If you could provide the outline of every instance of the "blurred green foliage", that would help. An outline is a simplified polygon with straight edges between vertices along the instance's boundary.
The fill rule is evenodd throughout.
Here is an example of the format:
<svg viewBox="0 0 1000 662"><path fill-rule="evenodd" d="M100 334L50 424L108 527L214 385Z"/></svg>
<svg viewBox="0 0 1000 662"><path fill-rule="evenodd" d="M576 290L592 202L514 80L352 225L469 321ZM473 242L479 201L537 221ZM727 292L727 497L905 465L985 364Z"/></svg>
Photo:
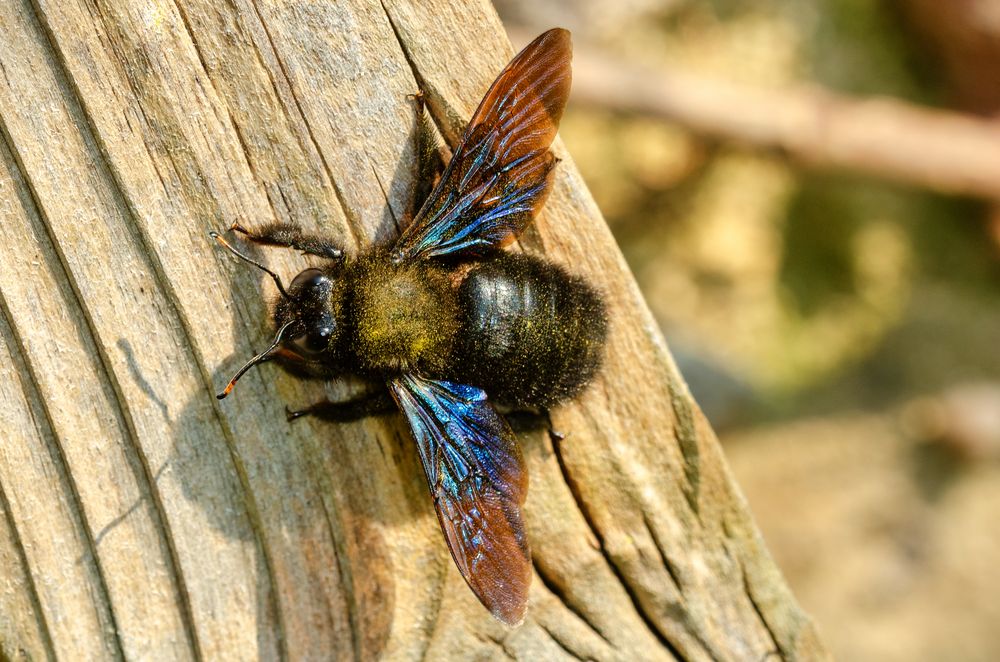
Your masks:
<svg viewBox="0 0 1000 662"><path fill-rule="evenodd" d="M989 236L984 205L942 197L845 173L804 170L777 155L752 153L701 140L666 122L571 108L562 130L676 354L696 354L695 371L708 367L750 387L733 391L741 398L752 392L751 406L720 405L719 411L739 411L748 421L845 407L876 408L964 380L1000 378L1000 266L998 245ZM928 105L943 97L942 81L891 3L860 0L765 0L712 0L675 3L656 20L637 21L622 51L655 65L657 57L703 73L768 86L816 83L850 95L893 95ZM698 393L699 375L686 375L711 417L717 393Z"/></svg>
<svg viewBox="0 0 1000 662"><path fill-rule="evenodd" d="M696 399L722 435L727 456L795 593L816 620L838 660L994 660L1000 652L996 635L999 544L996 534L1000 446L994 408L1000 389L1000 205L950 198L850 173L807 169L778 155L706 140L659 119L621 115L571 104L560 129L632 268ZM613 21L582 21L574 27L576 38L648 66L667 65L760 88L822 86L846 95L900 97L920 105L942 105L956 95L929 45L907 30L905 7L949 8L944 0L719 0L579 0L591 12L618 12ZM989 77L982 85L997 85L989 64L977 68ZM994 399L968 400L976 388Z"/></svg>

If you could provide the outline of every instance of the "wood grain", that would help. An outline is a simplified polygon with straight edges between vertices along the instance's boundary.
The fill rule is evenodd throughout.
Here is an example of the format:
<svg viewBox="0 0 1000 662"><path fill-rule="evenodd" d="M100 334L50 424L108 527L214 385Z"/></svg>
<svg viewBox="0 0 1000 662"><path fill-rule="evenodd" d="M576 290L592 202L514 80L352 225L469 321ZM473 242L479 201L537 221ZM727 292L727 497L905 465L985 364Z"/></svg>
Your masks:
<svg viewBox="0 0 1000 662"><path fill-rule="evenodd" d="M707 423L693 402L598 211L562 145L556 186L543 215L519 243L585 274L607 294L613 333L602 377L578 401L554 412L555 426L567 436L555 446L545 433L521 437L532 478L525 514L536 568L526 623L513 631L492 619L466 588L442 540L411 439L400 416L341 425L309 421L286 424L282 409L345 393L352 386L304 383L266 367L248 374L230 399L218 403L212 394L269 334L265 317L273 286L211 244L208 230L281 219L332 234L349 250L394 237L414 183L414 113L405 96L422 87L441 133L453 143L490 81L513 53L488 3L243 0L148 0L10 0L0 4L0 217L5 239L0 269L0 651L11 658L156 659L459 659L508 656L533 659L809 659L826 657L814 627L796 604L765 549ZM263 259L284 275L306 263L291 251L268 251Z"/></svg>

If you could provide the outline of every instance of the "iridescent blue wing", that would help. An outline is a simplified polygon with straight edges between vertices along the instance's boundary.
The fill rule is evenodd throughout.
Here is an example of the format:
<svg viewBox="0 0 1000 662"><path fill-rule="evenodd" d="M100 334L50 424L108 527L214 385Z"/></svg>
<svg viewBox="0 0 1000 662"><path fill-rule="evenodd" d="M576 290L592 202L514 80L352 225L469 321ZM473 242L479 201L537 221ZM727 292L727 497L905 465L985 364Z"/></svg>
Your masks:
<svg viewBox="0 0 1000 662"><path fill-rule="evenodd" d="M472 118L439 182L397 244L394 255L399 260L455 254L485 254L512 240L530 221L545 200L556 160L548 148L556 134L570 88L572 48L569 31L554 28L542 34L517 55L501 73L486 94Z"/></svg>
<svg viewBox="0 0 1000 662"><path fill-rule="evenodd" d="M417 445L440 524L455 562L470 587L484 605L503 622L513 625L523 621L531 575L531 563L521 515L527 488L527 473L514 435L506 422L486 400L486 394L478 388L406 374L389 382L390 389L408 421Z"/></svg>

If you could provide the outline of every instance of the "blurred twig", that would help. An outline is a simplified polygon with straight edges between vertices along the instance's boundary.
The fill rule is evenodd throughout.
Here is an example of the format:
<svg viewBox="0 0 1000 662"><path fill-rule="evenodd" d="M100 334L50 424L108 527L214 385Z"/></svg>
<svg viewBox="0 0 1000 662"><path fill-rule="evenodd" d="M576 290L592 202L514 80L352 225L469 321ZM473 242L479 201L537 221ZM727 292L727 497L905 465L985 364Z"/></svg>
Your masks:
<svg viewBox="0 0 1000 662"><path fill-rule="evenodd" d="M851 169L943 192L1000 200L1000 123L977 119L960 113L933 110L886 98L854 99L813 87L781 90L765 89L702 77L679 69L646 70L578 47L575 55L574 100L616 110L647 114L675 121L699 133L754 146L782 150L799 161L817 166Z"/></svg>
<svg viewBox="0 0 1000 662"><path fill-rule="evenodd" d="M921 397L911 401L903 407L900 418L904 431L914 438L939 444L962 459L974 461L1000 459L1000 384L993 382L959 384L934 395Z"/></svg>
<svg viewBox="0 0 1000 662"><path fill-rule="evenodd" d="M946 2L938 0L892 0L918 38L922 55L934 58L934 64L941 68L946 85L957 106L981 115L1000 113L1000 87L997 83L997 72L1000 68L1000 23L997 3L965 0Z"/></svg>

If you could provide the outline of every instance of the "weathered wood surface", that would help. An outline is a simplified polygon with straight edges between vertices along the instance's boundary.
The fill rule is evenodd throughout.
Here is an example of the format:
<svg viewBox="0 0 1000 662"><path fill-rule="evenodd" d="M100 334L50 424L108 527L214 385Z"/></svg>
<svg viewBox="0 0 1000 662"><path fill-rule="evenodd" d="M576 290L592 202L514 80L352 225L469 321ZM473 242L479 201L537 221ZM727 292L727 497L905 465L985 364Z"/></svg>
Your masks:
<svg viewBox="0 0 1000 662"><path fill-rule="evenodd" d="M492 619L466 588L443 543L413 444L400 416L343 425L284 421L283 404L311 403L325 387L297 381L268 366L247 375L232 398L220 403L212 394L269 334L264 319L271 284L212 244L206 233L234 222L290 221L336 234L350 250L397 234L382 188L399 216L412 188L414 116L405 96L423 86L442 133L452 141L490 81L512 54L492 7L482 2L215 0L3 0L0 17L0 409L0 651L15 659L351 659L480 658L707 659L823 658L823 646L771 561L708 426L690 397L596 207L563 147L555 193L522 244L586 274L608 294L613 329L604 372L580 400L553 413L555 427L567 435L556 447L544 433L522 436L532 480L525 514L536 570L526 623L512 631ZM290 252L268 251L266 261L286 275L300 269L304 259Z"/></svg>

